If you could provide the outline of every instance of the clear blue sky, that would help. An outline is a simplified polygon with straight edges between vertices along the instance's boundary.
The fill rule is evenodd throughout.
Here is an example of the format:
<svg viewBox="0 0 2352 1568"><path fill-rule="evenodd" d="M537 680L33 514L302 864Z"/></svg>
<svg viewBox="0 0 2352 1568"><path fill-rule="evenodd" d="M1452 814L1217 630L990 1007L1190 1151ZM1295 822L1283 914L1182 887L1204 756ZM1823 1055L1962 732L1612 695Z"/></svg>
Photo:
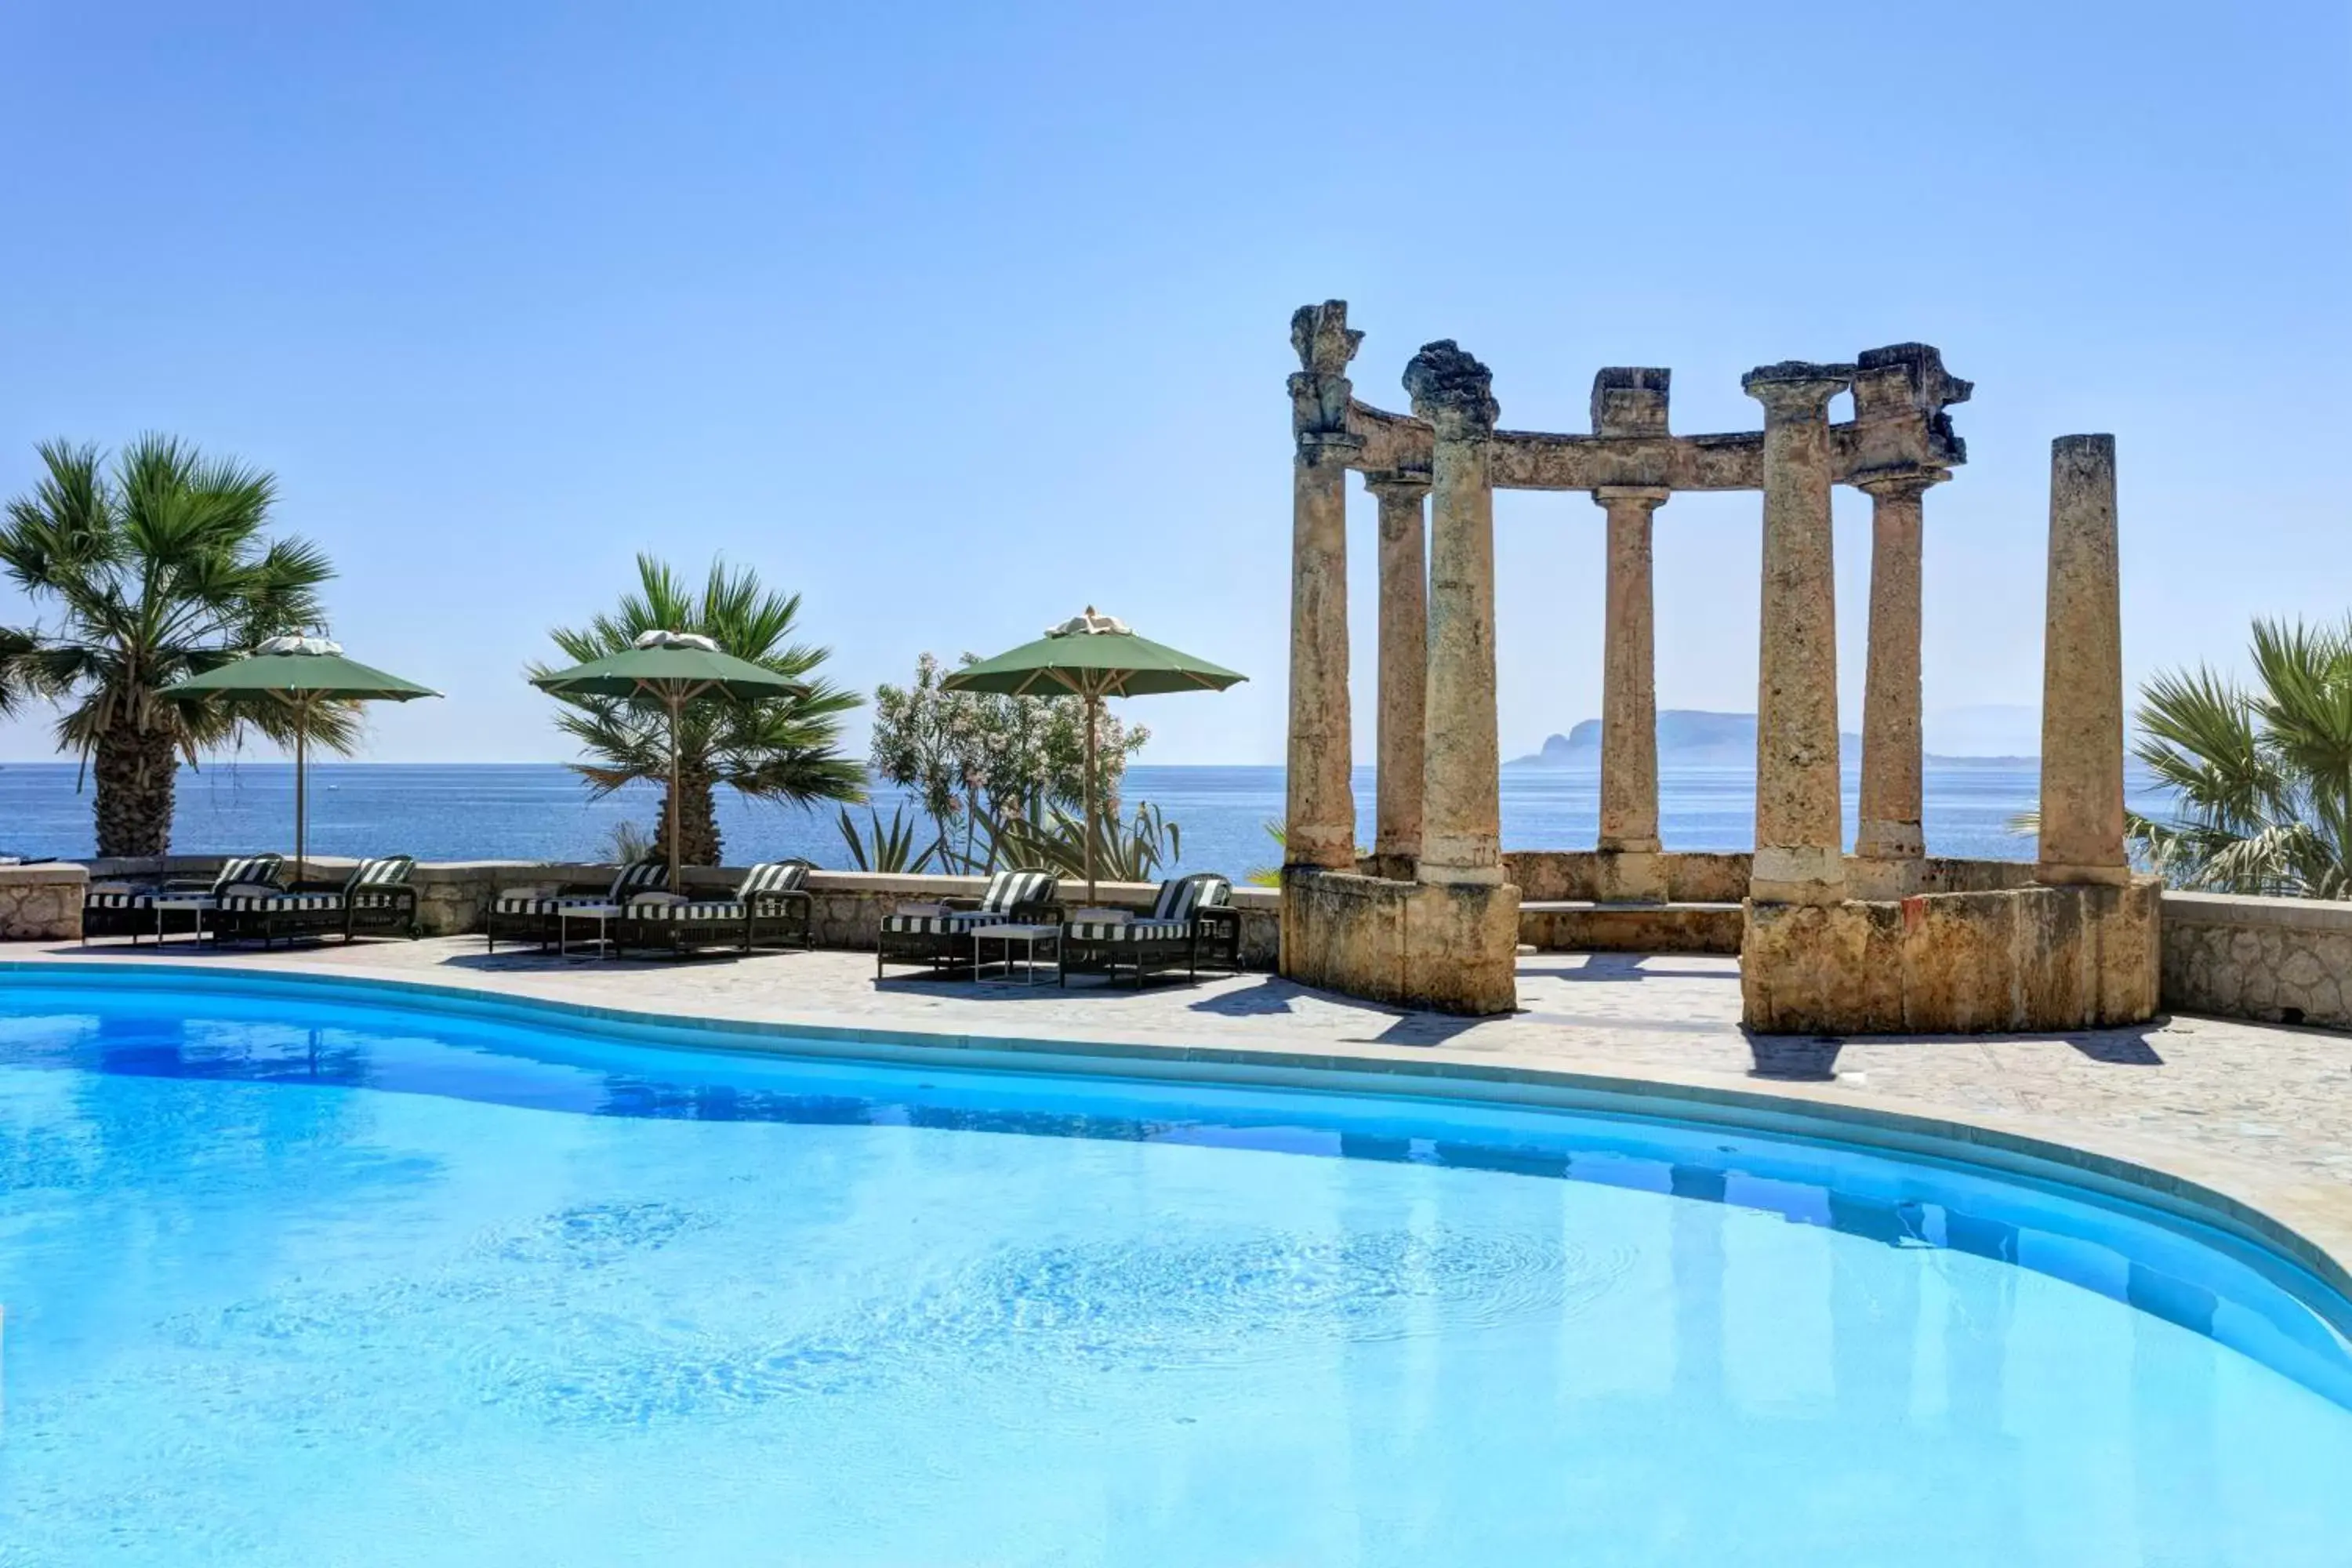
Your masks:
<svg viewBox="0 0 2352 1568"><path fill-rule="evenodd" d="M563 748L519 668L623 586L639 548L698 567L719 551L806 594L805 623L855 687L903 677L919 649L996 651L1089 602L1255 678L1230 695L1133 703L1160 762L1279 761L1286 706L1289 311L1339 295L1366 333L1358 394L1396 407L1412 350L1449 335L1491 363L1507 426L1580 430L1595 367L1671 365L1678 431L1752 427L1743 369L1924 338L1979 389L1957 415L1972 462L1928 500L1927 706L2037 701L2048 440L2112 430L2120 440L2128 666L2237 659L2253 614L2337 616L2352 602L2344 465L2352 426L2352 12L2340 3L2259 5L1063 6L480 4L381 6L15 0L0 16L0 493L26 487L35 440L172 430L278 471L285 521L332 551L334 629L353 652L450 693L374 719L373 756L393 760L560 758ZM1598 710L1601 514L1582 496L1504 496L1498 505L1503 743L1514 752ZM1759 502L1685 496L1659 514L1659 700L1667 707L1753 708ZM1840 492L1840 627L1848 715L1859 706L1867 502ZM1359 758L1370 758L1370 505L1355 523ZM0 727L0 757L47 754L42 729Z"/></svg>

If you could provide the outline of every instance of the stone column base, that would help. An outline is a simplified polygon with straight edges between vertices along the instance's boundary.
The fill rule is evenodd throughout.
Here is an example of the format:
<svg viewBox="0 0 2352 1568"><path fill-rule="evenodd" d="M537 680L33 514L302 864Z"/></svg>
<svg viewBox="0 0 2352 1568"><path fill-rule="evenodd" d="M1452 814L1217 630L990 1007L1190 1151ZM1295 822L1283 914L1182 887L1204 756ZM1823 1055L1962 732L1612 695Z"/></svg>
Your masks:
<svg viewBox="0 0 2352 1568"><path fill-rule="evenodd" d="M2126 886L2033 887L1814 907L1748 902L1741 950L1743 1023L1767 1034L1984 1033L2116 1026L2147 1020L2158 1007L2160 879L2142 875Z"/></svg>
<svg viewBox="0 0 2352 1568"><path fill-rule="evenodd" d="M1595 866L1597 902L1661 904L1667 900L1667 880L1663 859L1656 849L1614 849L1604 847L1596 854Z"/></svg>
<svg viewBox="0 0 2352 1568"><path fill-rule="evenodd" d="M1924 868L1921 857L1858 855L1846 862L1845 871L1848 894L1855 900L1884 901L1899 900L1919 891Z"/></svg>
<svg viewBox="0 0 2352 1568"><path fill-rule="evenodd" d="M1760 904L1825 905L1838 903L1844 896L1844 865L1843 854L1836 847L1759 847L1755 853L1751 868L1750 898Z"/></svg>
<svg viewBox="0 0 2352 1568"><path fill-rule="evenodd" d="M1516 968L1518 931L1518 889L1507 885L1402 882L1304 868L1286 868L1282 898L1280 972L1286 978L1373 1001L1469 1016L1493 1016L1516 1010Z"/></svg>

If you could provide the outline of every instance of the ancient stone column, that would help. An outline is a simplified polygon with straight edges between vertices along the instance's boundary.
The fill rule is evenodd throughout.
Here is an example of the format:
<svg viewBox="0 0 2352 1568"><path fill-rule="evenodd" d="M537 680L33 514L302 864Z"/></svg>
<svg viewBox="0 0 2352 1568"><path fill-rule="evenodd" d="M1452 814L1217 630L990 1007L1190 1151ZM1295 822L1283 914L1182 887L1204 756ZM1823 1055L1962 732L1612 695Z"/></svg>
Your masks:
<svg viewBox="0 0 2352 1568"><path fill-rule="evenodd" d="M1346 486L1349 462L1362 444L1346 429L1351 384L1344 374L1361 336L1347 328L1345 302L1330 301L1295 312L1291 335L1304 368L1288 379L1295 409L1294 515L1290 689L1286 782L1286 864L1294 867L1353 869L1356 818L1352 794L1346 560Z"/></svg>
<svg viewBox="0 0 2352 1568"><path fill-rule="evenodd" d="M1852 873L1854 896L1880 900L1901 899L1916 890L1925 850L1922 825L1923 772L1921 717L1922 500L1927 489L1948 477L1945 470L1921 464L1862 474L1853 481L1874 500L1874 533L1858 826Z"/></svg>
<svg viewBox="0 0 2352 1568"><path fill-rule="evenodd" d="M1607 513L1606 577L1598 847L1603 857L1601 879L1603 897L1622 901L1664 901L1666 890L1660 858L1653 596L1653 523L1654 511L1672 493L1661 486L1612 486L1594 489L1593 499Z"/></svg>
<svg viewBox="0 0 2352 1568"><path fill-rule="evenodd" d="M2038 879L2050 884L2127 882L2129 871L2124 835L2124 700L2121 660L2115 444L2111 435L2076 435L2054 440L2052 459Z"/></svg>
<svg viewBox="0 0 2352 1568"><path fill-rule="evenodd" d="M1379 644L1375 855L1390 864L1417 862L1422 847L1424 773L1424 723L1429 636L1424 502L1432 484L1426 473L1395 472L1370 477L1367 485L1379 502Z"/></svg>
<svg viewBox="0 0 2352 1568"><path fill-rule="evenodd" d="M1750 896L1760 902L1830 905L1844 898L1841 816L1828 401L1852 381L1852 365L1786 362L1752 370L1743 379L1743 390L1764 405L1762 581L1756 835Z"/></svg>
<svg viewBox="0 0 2352 1568"><path fill-rule="evenodd" d="M1496 679L1494 553L1489 448L1496 415L1488 369L1449 340L1426 344L1410 363L1403 377L1415 414L1433 427L1429 648L1426 691L1423 826L1419 878L1423 882L1496 885L1502 881L1499 840L1499 778Z"/></svg>

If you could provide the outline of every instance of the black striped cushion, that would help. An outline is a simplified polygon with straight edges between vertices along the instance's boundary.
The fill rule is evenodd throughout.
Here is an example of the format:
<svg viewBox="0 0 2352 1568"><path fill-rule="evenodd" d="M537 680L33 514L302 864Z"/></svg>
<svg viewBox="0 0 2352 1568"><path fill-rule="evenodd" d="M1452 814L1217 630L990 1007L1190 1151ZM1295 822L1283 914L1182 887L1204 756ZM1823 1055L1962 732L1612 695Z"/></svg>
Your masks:
<svg viewBox="0 0 2352 1568"><path fill-rule="evenodd" d="M301 911L332 911L343 908L343 897L340 892L268 893L237 892L221 895L213 900L215 907L225 911L278 913Z"/></svg>
<svg viewBox="0 0 2352 1568"><path fill-rule="evenodd" d="M119 888L92 888L87 889L84 907L93 909L142 909L152 907L153 894L151 889Z"/></svg>
<svg viewBox="0 0 2352 1568"><path fill-rule="evenodd" d="M1224 877L1210 873L1196 873L1161 883L1151 914L1151 919L1189 921L1202 909L1224 906L1229 900L1231 884Z"/></svg>
<svg viewBox="0 0 2352 1568"><path fill-rule="evenodd" d="M746 906L735 900L716 900L673 902L639 900L628 908L628 916L637 920L673 922L686 921L741 921L747 917Z"/></svg>
<svg viewBox="0 0 2352 1568"><path fill-rule="evenodd" d="M386 909L404 907L407 901L397 890L362 889L347 895L349 906L353 909Z"/></svg>
<svg viewBox="0 0 2352 1568"><path fill-rule="evenodd" d="M982 911L955 911L941 915L892 915L885 918L882 930L897 933L936 934L966 932L977 928L1009 922L1009 917L1003 912Z"/></svg>
<svg viewBox="0 0 2352 1568"><path fill-rule="evenodd" d="M657 889L667 886L668 875L667 859L649 857L623 867L615 877L609 892L610 902L625 902L630 892Z"/></svg>
<svg viewBox="0 0 2352 1568"><path fill-rule="evenodd" d="M1044 902L1052 899L1057 880L1053 873L1045 871L1001 871L992 876L982 900L982 912L1005 915L1022 905Z"/></svg>
<svg viewBox="0 0 2352 1568"><path fill-rule="evenodd" d="M384 887L406 883L415 865L414 858L405 855L362 859L352 870L344 885L346 893L365 887Z"/></svg>
<svg viewBox="0 0 2352 1568"><path fill-rule="evenodd" d="M586 901L561 900L551 895L535 893L500 894L493 906L496 912L502 914L552 914L564 901Z"/></svg>
<svg viewBox="0 0 2352 1568"><path fill-rule="evenodd" d="M1067 927L1067 934L1076 941L1130 942L1170 940L1180 941L1189 940L1192 933L1192 922L1189 920L1166 921L1149 919L1138 919L1122 921L1073 923Z"/></svg>
<svg viewBox="0 0 2352 1568"><path fill-rule="evenodd" d="M736 898L748 900L761 895L772 895L799 890L806 881L808 863L801 860L757 864L747 872L737 890Z"/></svg>
<svg viewBox="0 0 2352 1568"><path fill-rule="evenodd" d="M233 858L225 864L214 880L212 890L218 894L236 883L276 883L282 865L282 858L274 853L255 856Z"/></svg>

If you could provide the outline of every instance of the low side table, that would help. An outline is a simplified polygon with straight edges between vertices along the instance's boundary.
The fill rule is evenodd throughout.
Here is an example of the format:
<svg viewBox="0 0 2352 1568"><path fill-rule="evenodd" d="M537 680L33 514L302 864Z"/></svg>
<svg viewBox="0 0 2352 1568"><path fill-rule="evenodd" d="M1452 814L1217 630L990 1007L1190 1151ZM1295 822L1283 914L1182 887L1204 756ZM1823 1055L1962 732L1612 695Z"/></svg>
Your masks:
<svg viewBox="0 0 2352 1568"><path fill-rule="evenodd" d="M150 901L155 915L155 934L158 946L163 945L165 940L164 917L167 912L189 912L192 916L194 929L192 940L201 945L205 933L205 915L216 908L215 899L208 893L157 894Z"/></svg>
<svg viewBox="0 0 2352 1568"><path fill-rule="evenodd" d="M1051 977L1059 981L1061 926L1049 924L1003 924L979 926L971 932L973 942L973 977L976 984L1034 986L1037 984L1041 945L1052 962ZM1003 975L996 980L987 979L983 943L992 942L1003 943ZM1023 980L1013 980L1013 947L1018 942L1024 950Z"/></svg>
<svg viewBox="0 0 2352 1568"><path fill-rule="evenodd" d="M559 936L559 956L569 960L568 934L570 922L575 920L593 921L596 927L596 936L592 940L595 952L591 957L609 957L613 950L610 933L610 921L620 917L623 911L619 905L603 902L561 903L556 910Z"/></svg>

